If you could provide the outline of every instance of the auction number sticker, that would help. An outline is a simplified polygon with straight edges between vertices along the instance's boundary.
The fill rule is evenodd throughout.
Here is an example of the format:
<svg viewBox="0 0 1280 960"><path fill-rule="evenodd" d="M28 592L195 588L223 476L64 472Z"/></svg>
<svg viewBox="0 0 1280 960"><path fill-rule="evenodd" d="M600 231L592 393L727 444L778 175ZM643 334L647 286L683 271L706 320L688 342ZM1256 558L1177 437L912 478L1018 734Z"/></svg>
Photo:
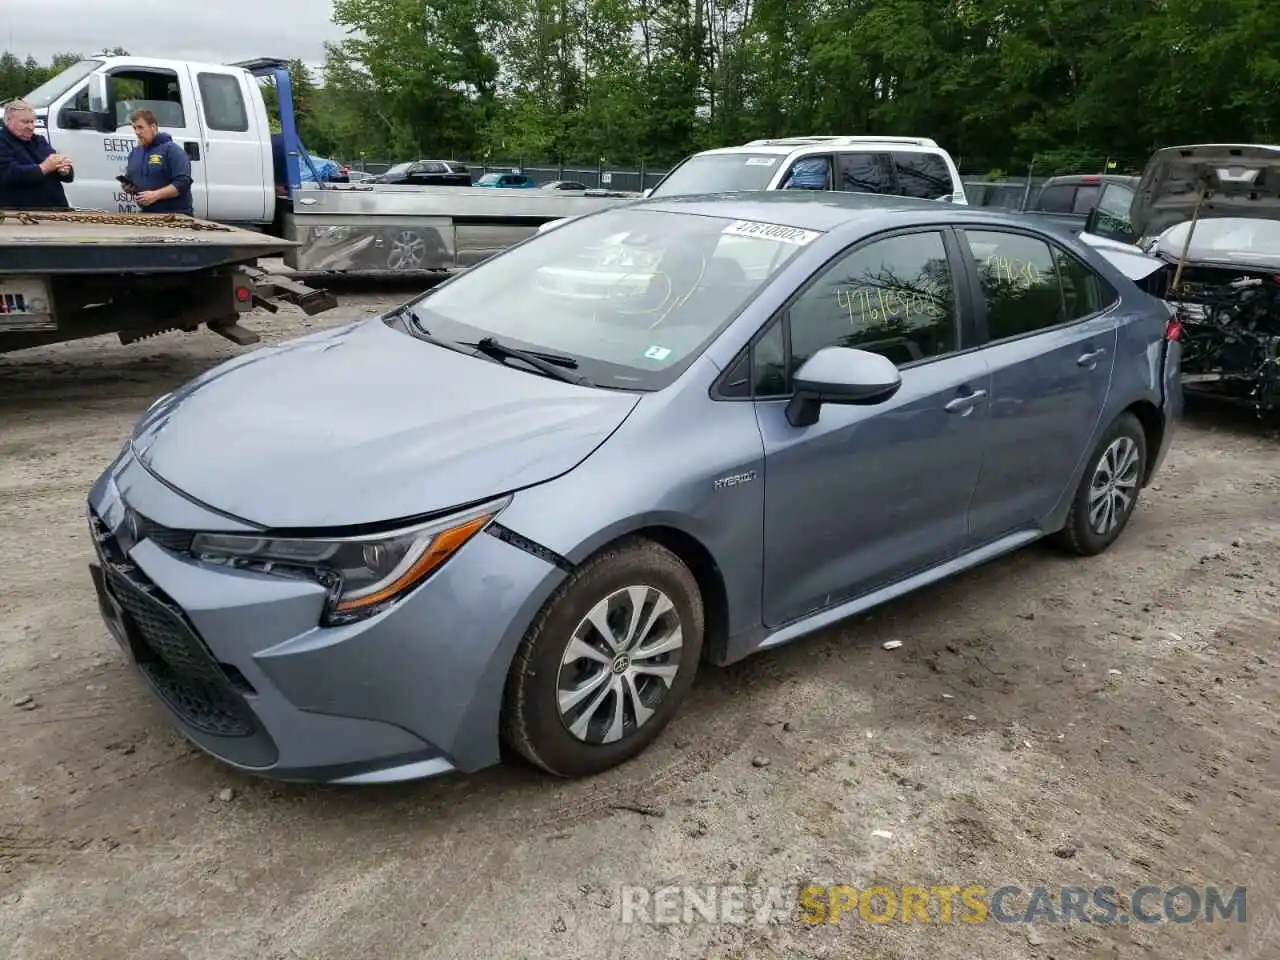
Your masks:
<svg viewBox="0 0 1280 960"><path fill-rule="evenodd" d="M752 166L774 166L778 157L760 156L746 158L745 165Z"/></svg>
<svg viewBox="0 0 1280 960"><path fill-rule="evenodd" d="M820 236L818 232L783 225L744 220L738 220L723 229L723 235L758 238L797 245L807 245Z"/></svg>

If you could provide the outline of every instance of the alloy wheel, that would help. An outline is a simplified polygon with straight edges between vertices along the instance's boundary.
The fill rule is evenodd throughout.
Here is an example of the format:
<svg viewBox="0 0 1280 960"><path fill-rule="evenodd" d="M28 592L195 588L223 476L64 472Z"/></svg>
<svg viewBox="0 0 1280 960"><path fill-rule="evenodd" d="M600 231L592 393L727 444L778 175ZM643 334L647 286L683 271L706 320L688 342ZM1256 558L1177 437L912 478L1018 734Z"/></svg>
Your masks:
<svg viewBox="0 0 1280 960"><path fill-rule="evenodd" d="M1121 436L1113 440L1099 459L1094 471L1089 491L1088 514L1090 529L1099 536L1108 536L1122 521L1135 502L1140 476L1140 461L1137 443L1131 437Z"/></svg>
<svg viewBox="0 0 1280 960"><path fill-rule="evenodd" d="M643 726L650 719L668 693L679 670L683 638L681 617L667 594L651 586L635 585L616 590L594 605L573 631L562 657L557 682L560 719L575 739L592 744L614 743Z"/></svg>

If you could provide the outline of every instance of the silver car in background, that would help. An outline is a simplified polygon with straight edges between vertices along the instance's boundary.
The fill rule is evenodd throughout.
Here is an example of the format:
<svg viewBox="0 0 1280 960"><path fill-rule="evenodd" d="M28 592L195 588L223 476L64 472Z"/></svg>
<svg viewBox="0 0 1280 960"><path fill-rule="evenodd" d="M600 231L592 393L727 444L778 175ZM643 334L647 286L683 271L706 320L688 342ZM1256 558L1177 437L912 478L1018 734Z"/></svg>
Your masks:
<svg viewBox="0 0 1280 960"><path fill-rule="evenodd" d="M671 722L702 664L727 664L806 635L882 602L1048 536L1080 555L1101 553L1120 535L1169 446L1180 405L1178 346L1165 308L1070 234L1016 215L900 198L779 192L647 201L586 216L522 243L383 316L237 356L153 404L87 502L97 555L91 571L106 626L192 742L239 769L280 778L363 784L479 769L498 762L503 741L541 769L566 777L593 775L637 755Z"/></svg>

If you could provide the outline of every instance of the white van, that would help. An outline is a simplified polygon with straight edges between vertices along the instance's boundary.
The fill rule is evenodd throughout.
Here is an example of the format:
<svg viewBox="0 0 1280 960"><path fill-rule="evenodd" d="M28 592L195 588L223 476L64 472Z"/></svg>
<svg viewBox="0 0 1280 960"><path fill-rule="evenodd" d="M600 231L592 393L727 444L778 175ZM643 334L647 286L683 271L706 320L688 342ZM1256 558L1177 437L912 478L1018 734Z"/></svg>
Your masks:
<svg viewBox="0 0 1280 960"><path fill-rule="evenodd" d="M787 138L754 140L744 145L703 151L686 159L666 175L647 195L654 197L751 190L800 189L861 192L939 200L961 204L968 203L958 169L949 154L932 139L920 137L800 136Z"/></svg>

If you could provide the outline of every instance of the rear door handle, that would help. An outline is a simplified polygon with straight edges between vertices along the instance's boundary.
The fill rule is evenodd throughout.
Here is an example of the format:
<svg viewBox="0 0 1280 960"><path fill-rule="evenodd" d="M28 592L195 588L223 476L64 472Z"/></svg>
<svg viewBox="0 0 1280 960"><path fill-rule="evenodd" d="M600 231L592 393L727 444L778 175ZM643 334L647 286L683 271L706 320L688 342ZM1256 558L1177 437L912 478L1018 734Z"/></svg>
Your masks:
<svg viewBox="0 0 1280 960"><path fill-rule="evenodd" d="M1077 360L1077 364L1082 367L1092 367L1096 366L1097 360L1107 352L1104 348L1100 348L1083 354Z"/></svg>
<svg viewBox="0 0 1280 960"><path fill-rule="evenodd" d="M987 396L987 390L979 389L949 401L944 408L948 413L969 414L980 400Z"/></svg>

